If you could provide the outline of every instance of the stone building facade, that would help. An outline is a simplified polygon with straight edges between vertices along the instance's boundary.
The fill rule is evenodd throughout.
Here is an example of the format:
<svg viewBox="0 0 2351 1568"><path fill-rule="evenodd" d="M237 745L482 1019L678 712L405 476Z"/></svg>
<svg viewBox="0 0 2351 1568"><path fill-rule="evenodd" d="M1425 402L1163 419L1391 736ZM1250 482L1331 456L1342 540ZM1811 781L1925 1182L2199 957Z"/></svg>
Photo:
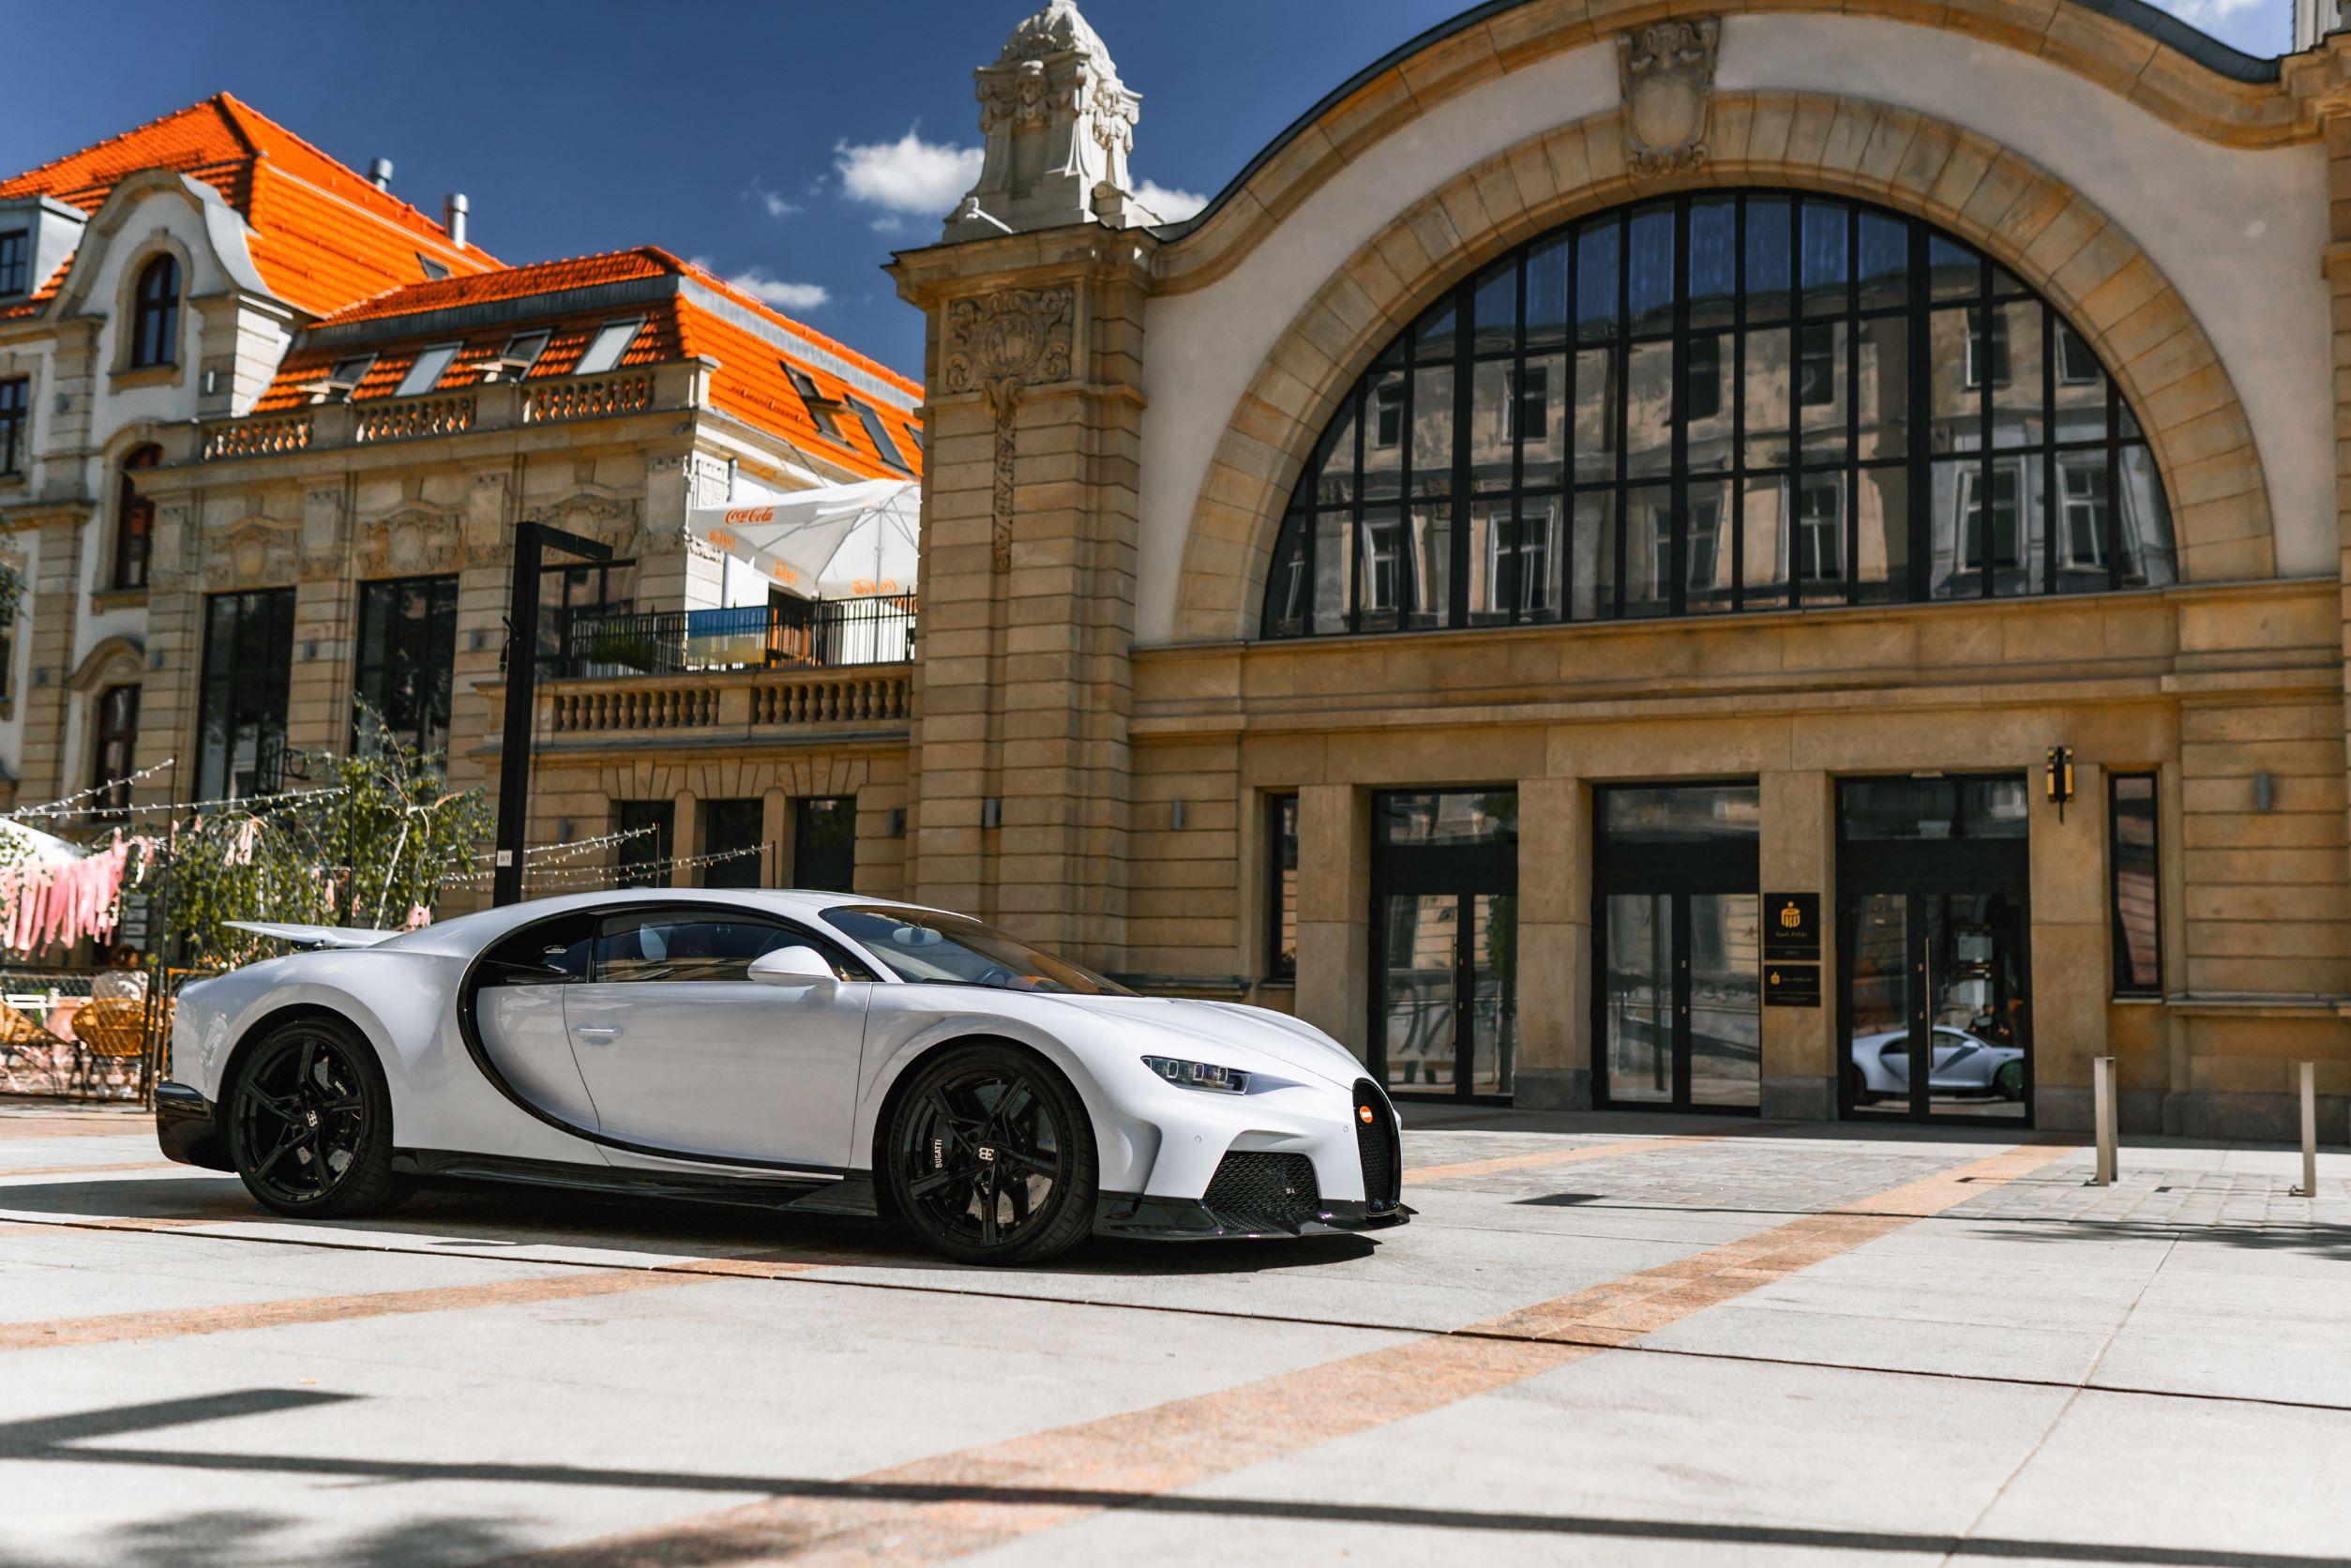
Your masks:
<svg viewBox="0 0 2351 1568"><path fill-rule="evenodd" d="M2351 331L2351 56L2331 38L2279 61L2251 60L2129 0L1726 5L1701 12L1585 0L1481 4L1334 87L1184 223L1141 211L1111 160L1149 130L1099 36L1056 0L979 73L987 167L937 245L898 254L892 273L929 321L923 656L915 668L907 892L979 913L1143 985L1289 1007L1361 1051L1396 1090L1586 1104L2087 1126L2094 1058L2117 1059L2127 1128L2289 1133L2291 1063L2314 1058L2330 1138L2351 1088L2351 881L2345 867L2345 466Z"/></svg>

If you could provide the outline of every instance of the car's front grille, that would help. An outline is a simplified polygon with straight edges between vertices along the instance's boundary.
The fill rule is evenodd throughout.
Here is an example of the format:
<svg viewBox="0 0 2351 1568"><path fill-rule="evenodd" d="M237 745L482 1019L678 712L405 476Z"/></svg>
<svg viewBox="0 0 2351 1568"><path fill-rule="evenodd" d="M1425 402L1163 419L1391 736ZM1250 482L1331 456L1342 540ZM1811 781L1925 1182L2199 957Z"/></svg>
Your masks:
<svg viewBox="0 0 2351 1568"><path fill-rule="evenodd" d="M1365 1196L1369 1207L1374 1213L1395 1208L1400 1200L1401 1156L1393 1110L1383 1092L1369 1079L1359 1079L1353 1088L1353 1112Z"/></svg>
<svg viewBox="0 0 2351 1568"><path fill-rule="evenodd" d="M1322 1206L1313 1161L1304 1154L1260 1152L1232 1152L1223 1158L1202 1199L1205 1206L1228 1220L1248 1228L1260 1224L1289 1226L1316 1215Z"/></svg>

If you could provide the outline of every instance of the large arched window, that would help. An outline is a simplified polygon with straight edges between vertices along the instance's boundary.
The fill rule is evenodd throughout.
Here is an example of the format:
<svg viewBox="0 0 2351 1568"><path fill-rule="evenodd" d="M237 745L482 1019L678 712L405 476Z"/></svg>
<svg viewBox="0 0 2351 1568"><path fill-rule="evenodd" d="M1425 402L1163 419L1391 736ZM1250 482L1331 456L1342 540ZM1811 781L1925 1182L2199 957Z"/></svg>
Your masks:
<svg viewBox="0 0 2351 1568"><path fill-rule="evenodd" d="M136 286L129 365L135 369L173 364L176 359L180 285L180 271L176 259L167 253L154 257L140 273Z"/></svg>
<svg viewBox="0 0 2351 1568"><path fill-rule="evenodd" d="M154 502L138 490L138 472L155 467L162 458L160 447L148 444L132 449L123 460L119 471L113 552L110 586L115 590L137 590L146 588L155 513Z"/></svg>
<svg viewBox="0 0 2351 1568"><path fill-rule="evenodd" d="M1267 586L1262 635L1278 637L2033 595L2164 584L2174 580L2172 532L2162 485L2138 425L2089 346L2029 289L1972 248L1921 221L1846 200L1758 190L1664 198L1592 218L1533 241L1453 289L1379 354L1322 435L1284 518Z"/></svg>

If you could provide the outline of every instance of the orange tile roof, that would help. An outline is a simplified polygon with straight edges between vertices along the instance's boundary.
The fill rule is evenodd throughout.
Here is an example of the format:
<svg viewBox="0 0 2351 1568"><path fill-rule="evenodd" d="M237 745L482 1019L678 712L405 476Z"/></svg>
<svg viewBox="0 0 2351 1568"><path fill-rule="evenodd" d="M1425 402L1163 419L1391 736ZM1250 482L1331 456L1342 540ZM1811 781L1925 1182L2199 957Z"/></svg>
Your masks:
<svg viewBox="0 0 2351 1568"><path fill-rule="evenodd" d="M875 477L921 473L918 418L844 381L825 361L846 364L920 405L921 385L771 309L703 269L657 248L643 249L503 268L482 275L411 284L375 295L319 321L291 350L253 412L270 413L310 403L315 388L339 359L370 352L377 359L350 396L355 402L391 396L421 350L457 340L461 350L433 389L446 391L478 384L483 369L518 332L547 329L553 337L525 379L569 375L598 326L641 314L646 324L622 359L624 368L707 356L719 364L710 389L714 406L850 472ZM586 309L555 296L584 288L664 276L691 281L769 324L809 352L795 354L674 289L636 304L616 303ZM495 323L450 325L420 321L413 331L401 332L399 319L509 300L518 306ZM847 400L851 396L875 409L906 466L894 466L879 452ZM786 359L838 407L823 424L804 400L785 369ZM534 312L528 302L548 295L546 309ZM359 324L377 324L362 334L343 330Z"/></svg>
<svg viewBox="0 0 2351 1568"><path fill-rule="evenodd" d="M123 179L147 169L168 169L210 184L248 219L253 264L274 294L316 316L426 276L420 254L459 274L479 273L501 264L479 247L453 245L442 225L225 92L194 105L0 182L0 198L45 195L94 212Z"/></svg>

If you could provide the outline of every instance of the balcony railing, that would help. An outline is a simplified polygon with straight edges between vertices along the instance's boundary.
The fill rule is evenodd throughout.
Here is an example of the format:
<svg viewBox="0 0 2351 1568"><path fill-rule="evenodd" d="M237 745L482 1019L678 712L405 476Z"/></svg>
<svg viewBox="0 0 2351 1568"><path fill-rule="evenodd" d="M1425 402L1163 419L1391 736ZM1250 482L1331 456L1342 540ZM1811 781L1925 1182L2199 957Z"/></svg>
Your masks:
<svg viewBox="0 0 2351 1568"><path fill-rule="evenodd" d="M195 449L203 460L224 460L609 417L659 410L707 407L707 384L714 362L695 358L588 376L530 378L518 382L479 382L450 391L398 400L328 400L283 413L209 419L201 428Z"/></svg>
<svg viewBox="0 0 2351 1568"><path fill-rule="evenodd" d="M911 711L911 673L906 666L866 666L846 669L689 672L668 676L573 681L543 689L540 698L543 732L568 739L595 736L631 737L681 731L680 740L731 732L746 735L776 730L895 731L908 723Z"/></svg>
<svg viewBox="0 0 2351 1568"><path fill-rule="evenodd" d="M912 658L916 619L912 595L831 601L789 601L743 608L645 612L573 612L558 622L558 651L548 672L557 678L604 678L633 675L665 676L722 671L839 669L908 662Z"/></svg>

